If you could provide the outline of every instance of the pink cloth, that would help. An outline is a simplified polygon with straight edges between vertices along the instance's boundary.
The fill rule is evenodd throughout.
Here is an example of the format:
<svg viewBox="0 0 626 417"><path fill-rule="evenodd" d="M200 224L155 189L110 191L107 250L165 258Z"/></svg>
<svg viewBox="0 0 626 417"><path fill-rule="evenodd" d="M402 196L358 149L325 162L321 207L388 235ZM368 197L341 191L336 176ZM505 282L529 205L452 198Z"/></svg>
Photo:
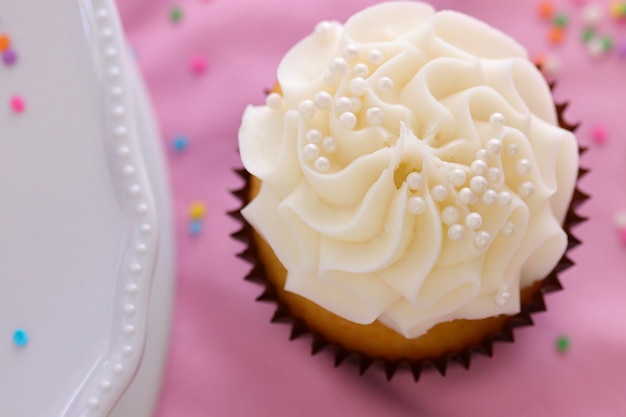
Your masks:
<svg viewBox="0 0 626 417"><path fill-rule="evenodd" d="M594 197L580 211L593 219L575 230L586 244L570 253L578 265L560 276L566 290L547 296L548 313L535 315L536 326L516 331L516 343L496 345L494 358L475 357L469 372L453 365L445 379L431 371L415 385L408 374L398 374L390 384L375 368L362 377L348 363L334 370L329 351L311 358L309 338L288 342L288 326L268 324L274 306L253 301L261 288L242 279L250 267L234 256L243 247L228 236L239 226L224 213L238 207L229 191L243 184L232 170L241 166L236 150L239 122L246 104L264 102L263 90L273 85L277 63L290 46L312 31L318 21L328 19L342 21L374 0L179 0L183 18L177 25L169 20L171 0L118 0L120 13L150 91L167 150L174 199L178 260L175 310L168 366L157 417L242 416L429 416L605 417L626 415L626 250L613 224L614 213L626 207L625 78L626 60L615 53L601 59L592 59L580 42L580 2L557 1L557 10L567 11L572 19L562 46L551 46L546 39L549 25L537 16L535 1L445 0L432 1L437 8L450 8L471 14L511 34L528 48L530 55L546 51L560 58L563 67L555 93L558 100L572 100L566 118L581 122L579 142L591 146L582 163L594 170L580 185ZM188 208L196 199L209 207L200 236L188 234ZM601 30L626 41L626 25L613 24L607 16ZM171 151L170 140L179 133L189 136L189 149L181 154ZM591 143L591 132L596 124L607 129L608 137L603 145ZM572 349L559 355L554 344L560 334L570 338ZM205 71L198 71L198 62L206 64ZM608 1L600 3L608 11Z"/></svg>

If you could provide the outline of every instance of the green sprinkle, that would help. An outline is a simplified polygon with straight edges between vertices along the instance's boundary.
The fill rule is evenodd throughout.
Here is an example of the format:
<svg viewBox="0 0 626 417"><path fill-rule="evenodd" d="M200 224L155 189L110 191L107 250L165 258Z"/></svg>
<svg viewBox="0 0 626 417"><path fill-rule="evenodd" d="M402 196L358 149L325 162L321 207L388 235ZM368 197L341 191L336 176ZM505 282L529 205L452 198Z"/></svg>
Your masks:
<svg viewBox="0 0 626 417"><path fill-rule="evenodd" d="M589 42L595 35L595 34L594 30L590 28L587 28L583 30L581 36L582 41L585 43Z"/></svg>
<svg viewBox="0 0 626 417"><path fill-rule="evenodd" d="M553 18L553 19L552 23L557 27L561 28L565 28L568 26L569 22L568 16L564 13L557 13Z"/></svg>
<svg viewBox="0 0 626 417"><path fill-rule="evenodd" d="M604 36L602 39L602 47L603 51L607 52L613 49L614 45L614 42L612 38L608 36Z"/></svg>
<svg viewBox="0 0 626 417"><path fill-rule="evenodd" d="M562 335L557 338L556 343L556 348L559 353L563 353L567 352L570 348L570 341L568 337Z"/></svg>
<svg viewBox="0 0 626 417"><path fill-rule="evenodd" d="M170 13L170 19L173 23L177 23L181 21L183 17L183 13L181 8L179 6L175 6L171 8Z"/></svg>

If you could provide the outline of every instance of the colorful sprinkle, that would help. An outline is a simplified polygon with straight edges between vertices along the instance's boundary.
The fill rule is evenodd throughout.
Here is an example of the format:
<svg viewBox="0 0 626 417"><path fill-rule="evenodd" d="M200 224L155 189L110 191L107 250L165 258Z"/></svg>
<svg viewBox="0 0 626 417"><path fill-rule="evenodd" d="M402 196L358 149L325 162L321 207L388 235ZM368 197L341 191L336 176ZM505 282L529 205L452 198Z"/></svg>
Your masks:
<svg viewBox="0 0 626 417"><path fill-rule="evenodd" d="M581 33L581 38L582 42L586 43L593 39L595 35L595 31L591 28L584 28Z"/></svg>
<svg viewBox="0 0 626 417"><path fill-rule="evenodd" d="M15 113L20 113L24 112L25 108L25 102L24 100L21 96L18 95L14 96L10 99L10 105L12 109Z"/></svg>
<svg viewBox="0 0 626 417"><path fill-rule="evenodd" d="M188 230L190 235L195 236L199 235L202 231L203 227L203 225L202 221L197 220L193 220L189 222L189 226Z"/></svg>
<svg viewBox="0 0 626 417"><path fill-rule="evenodd" d="M22 329L16 329L13 335L13 341L15 345L19 347L23 347L27 345L29 340L29 338L27 332Z"/></svg>
<svg viewBox="0 0 626 417"><path fill-rule="evenodd" d="M570 344L571 346L570 340L567 336L561 335L556 340L555 346L558 352L560 353L564 353L570 350Z"/></svg>
<svg viewBox="0 0 626 417"><path fill-rule="evenodd" d="M538 6L537 11L540 17L545 20L548 20L552 18L554 13L554 6L552 1L541 1Z"/></svg>
<svg viewBox="0 0 626 417"><path fill-rule="evenodd" d="M608 138L608 129L603 125L594 125L591 131L591 137L593 141L594 142L598 144L602 144L606 142Z"/></svg>
<svg viewBox="0 0 626 417"><path fill-rule="evenodd" d="M196 55L198 56L193 57L190 62L190 68L192 72L196 75L201 75L205 73L208 68L208 62L207 58L201 55Z"/></svg>
<svg viewBox="0 0 626 417"><path fill-rule="evenodd" d="M170 9L170 15L169 13L170 21L174 23L178 23L182 20L183 16L183 12L181 7L177 6L175 6Z"/></svg>
<svg viewBox="0 0 626 417"><path fill-rule="evenodd" d="M569 24L569 19L567 15L567 14L561 12L561 13L556 14L552 19L552 23L555 27L562 28L566 28Z"/></svg>
<svg viewBox="0 0 626 417"><path fill-rule="evenodd" d="M15 50L9 48L2 52L2 58L3 62L6 66L10 66L14 65L17 61L17 54Z"/></svg>
<svg viewBox="0 0 626 417"><path fill-rule="evenodd" d="M185 151L186 151L189 146L189 141L187 137L183 135L179 135L175 137L174 137L171 142L172 149L174 152L181 153Z"/></svg>
<svg viewBox="0 0 626 417"><path fill-rule="evenodd" d="M563 28L556 26L550 29L548 33L548 41L553 44L559 44L563 42L565 36L565 32Z"/></svg>
<svg viewBox="0 0 626 417"><path fill-rule="evenodd" d="M612 1L609 6L610 13L613 18L618 19L624 19L626 16L626 2L622 1Z"/></svg>
<svg viewBox="0 0 626 417"><path fill-rule="evenodd" d="M10 48L11 46L11 38L6 34L2 33L1 35L0 33L0 52L4 52Z"/></svg>
<svg viewBox="0 0 626 417"><path fill-rule="evenodd" d="M204 203L200 202L195 202L193 203L192 203L189 209L189 217L193 220L199 220L203 219L206 215L206 210L207 212L206 206Z"/></svg>

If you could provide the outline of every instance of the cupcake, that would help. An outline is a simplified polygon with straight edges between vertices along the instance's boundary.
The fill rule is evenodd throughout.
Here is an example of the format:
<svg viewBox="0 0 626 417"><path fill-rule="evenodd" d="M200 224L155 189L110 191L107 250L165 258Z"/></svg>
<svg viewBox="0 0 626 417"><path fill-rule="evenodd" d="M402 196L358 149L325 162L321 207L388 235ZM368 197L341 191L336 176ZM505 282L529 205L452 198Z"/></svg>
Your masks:
<svg viewBox="0 0 626 417"><path fill-rule="evenodd" d="M277 302L276 320L284 319L293 322L292 338L306 332L313 334L313 352L329 344L335 348L337 365L349 356L357 358L362 372L374 361L382 362L390 379L400 364L407 364L417 380L424 365L433 363L444 374L448 361L455 358L468 367L472 351L490 352L494 340L512 340L512 326L530 323L529 313L543 308L542 292L560 287L556 275L571 263L564 253L578 242L569 232L569 226L581 220L572 210L585 196L576 190L579 151L572 127L562 120L563 105L555 106L550 88L521 45L503 33L467 15L451 11L436 12L430 5L418 2L388 2L360 11L345 23L320 22L313 32L290 50L279 65L276 85L263 106L247 107L239 133L239 146L248 184L238 194L246 205L240 212L246 225L236 236L249 243L242 256L255 264L249 278L267 286L262 298Z"/></svg>

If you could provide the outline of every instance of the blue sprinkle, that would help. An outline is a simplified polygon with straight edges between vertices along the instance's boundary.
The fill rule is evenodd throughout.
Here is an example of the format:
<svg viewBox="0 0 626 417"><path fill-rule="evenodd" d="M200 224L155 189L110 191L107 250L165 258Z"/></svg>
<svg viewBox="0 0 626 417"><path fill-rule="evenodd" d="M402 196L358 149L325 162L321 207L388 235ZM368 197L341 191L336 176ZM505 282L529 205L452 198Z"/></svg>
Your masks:
<svg viewBox="0 0 626 417"><path fill-rule="evenodd" d="M189 141L187 137L183 135L179 135L179 136L174 137L171 143L172 149L176 152L183 152L187 149L189 145Z"/></svg>
<svg viewBox="0 0 626 417"><path fill-rule="evenodd" d="M203 226L201 220L191 220L189 224L189 233L193 236L195 236L199 235L202 231Z"/></svg>
<svg viewBox="0 0 626 417"><path fill-rule="evenodd" d="M19 347L23 347L27 345L29 340L28 334L27 334L25 330L21 329L17 329L14 333L13 338L15 345Z"/></svg>

